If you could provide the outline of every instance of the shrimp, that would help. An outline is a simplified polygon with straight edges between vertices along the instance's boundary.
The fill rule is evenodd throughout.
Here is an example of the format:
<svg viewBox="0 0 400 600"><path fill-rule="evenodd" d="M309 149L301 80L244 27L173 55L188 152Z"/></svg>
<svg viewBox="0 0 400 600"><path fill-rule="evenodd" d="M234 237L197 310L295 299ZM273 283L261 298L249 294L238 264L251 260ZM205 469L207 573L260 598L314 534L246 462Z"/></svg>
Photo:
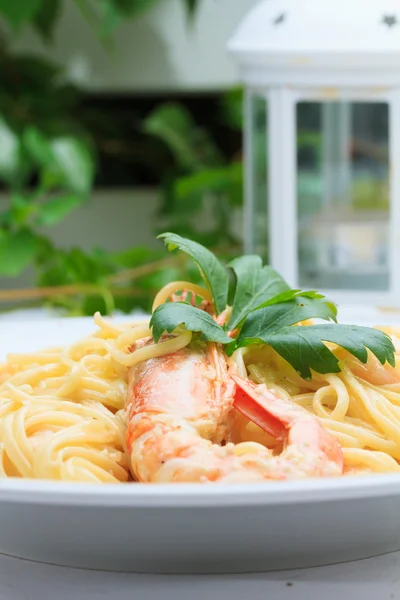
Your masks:
<svg viewBox="0 0 400 600"><path fill-rule="evenodd" d="M283 399L270 391L264 384L258 385L249 380L244 380L236 376L232 376L237 385L234 405L236 409L276 439L284 443L284 450L280 455L270 457L267 467L267 478L278 479L331 476L343 474L343 454L338 440L325 430L318 420L301 406L290 400Z"/></svg>
<svg viewBox="0 0 400 600"><path fill-rule="evenodd" d="M354 375L375 386L383 386L387 385L400 384L400 364L396 361L396 366L392 367L388 362L382 365L378 359L369 351L367 364L362 363L352 355L347 356L344 362L350 369Z"/></svg>
<svg viewBox="0 0 400 600"><path fill-rule="evenodd" d="M196 342L180 351L142 362L130 369L126 410L127 420L127 448L130 455L132 473L135 479L142 482L162 483L177 482L202 482L239 483L316 476L334 476L343 474L343 459L339 443L324 430L315 417L294 403L281 400L264 386L258 386L229 373L226 356L216 345ZM266 430L286 443L281 456L275 456L272 451L259 443L247 442L236 445L230 441L230 434L237 409L259 424Z"/></svg>
<svg viewBox="0 0 400 600"><path fill-rule="evenodd" d="M394 368L387 362L383 365L373 353L368 350L368 359L366 364L363 363L354 356L342 348L339 348L332 343L331 347L338 358L343 361L346 366L350 369L355 376L375 386L386 386L400 384L400 363L396 360L396 364ZM399 330L391 327L377 327L377 329L389 335L395 347L396 359L397 359L400 353L400 343Z"/></svg>
<svg viewBox="0 0 400 600"><path fill-rule="evenodd" d="M393 367L387 363L383 366L376 357L371 355L368 360L367 364L362 363L356 359L351 359L346 361L347 366L350 368L353 374L371 384L377 386L382 386L396 384L400 384L400 365Z"/></svg>

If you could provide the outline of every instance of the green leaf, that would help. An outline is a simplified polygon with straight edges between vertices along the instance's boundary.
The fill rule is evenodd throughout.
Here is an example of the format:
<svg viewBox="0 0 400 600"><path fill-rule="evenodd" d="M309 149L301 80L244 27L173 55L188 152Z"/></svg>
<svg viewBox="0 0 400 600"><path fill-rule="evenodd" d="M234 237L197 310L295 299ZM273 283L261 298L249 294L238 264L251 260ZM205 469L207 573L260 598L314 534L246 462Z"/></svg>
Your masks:
<svg viewBox="0 0 400 600"><path fill-rule="evenodd" d="M263 267L261 258L257 256L241 256L229 264L235 273L237 281L235 297L233 305L231 317L228 325L231 330L235 329L240 325L250 312L258 308L264 303L280 294L287 292L291 295L290 287L276 271L269 266Z"/></svg>
<svg viewBox="0 0 400 600"><path fill-rule="evenodd" d="M285 327L266 332L259 336L259 340L269 345L283 358L305 379L311 379L311 369L320 374L340 372L339 360L327 347L324 342L334 343L348 351L364 364L368 361L367 347L383 365L387 361L391 366L395 367L395 349L389 336L380 331L374 329L352 325L333 325L317 325L306 327Z"/></svg>
<svg viewBox="0 0 400 600"><path fill-rule="evenodd" d="M57 78L63 74L62 67L48 59L32 54L19 54L12 57L12 63L10 66L16 73L18 77L15 82L11 76L9 82L13 88L15 84L17 91L21 87L25 90L40 97L40 102L45 102L45 94L50 94L54 92L54 86ZM29 96L25 96L26 101ZM33 101L32 97L28 100Z"/></svg>
<svg viewBox="0 0 400 600"><path fill-rule="evenodd" d="M96 312L100 312L104 316L109 314L107 304L104 297L100 294L91 294L84 297L82 305L82 311L84 315L92 317Z"/></svg>
<svg viewBox="0 0 400 600"><path fill-rule="evenodd" d="M25 270L34 260L38 247L38 241L35 235L31 232L27 230L23 230L16 233L7 234L0 237L0 275L11 277L17 276Z"/></svg>
<svg viewBox="0 0 400 600"><path fill-rule="evenodd" d="M185 176L178 179L175 188L178 199L186 199L194 195L213 192L218 193L224 192L228 194L232 187L239 186L242 188L243 180L243 164L236 162L226 166L215 168L204 169L192 175Z"/></svg>
<svg viewBox="0 0 400 600"><path fill-rule="evenodd" d="M139 17L152 9L155 5L159 4L161 0L75 0L76 4L81 11L83 15L99 32L101 36L107 38L112 34L116 27L130 19ZM184 0L191 15L193 15L199 0Z"/></svg>
<svg viewBox="0 0 400 600"><path fill-rule="evenodd" d="M191 225L187 218L182 218L180 214L178 219L172 219L168 221L168 228L176 234L182 237L190 239L206 247L206 248L219 246L220 241L220 232L214 229L210 230L200 231L195 227L195 224ZM162 230L158 233L161 234Z"/></svg>
<svg viewBox="0 0 400 600"><path fill-rule="evenodd" d="M193 18L195 16L196 12L198 9L200 4L200 0L183 0L184 4L186 7L188 14L189 18Z"/></svg>
<svg viewBox="0 0 400 600"><path fill-rule="evenodd" d="M178 281L180 278L180 270L176 268L170 267L164 267L153 272L147 275L140 278L140 286L143 291L148 291L154 295L157 291L161 289L166 285L174 281Z"/></svg>
<svg viewBox="0 0 400 600"><path fill-rule="evenodd" d="M152 9L160 0L108 0L109 3L113 4L116 9L125 17L135 17L143 13Z"/></svg>
<svg viewBox="0 0 400 600"><path fill-rule="evenodd" d="M336 322L337 312L337 306L333 303L327 300L325 296L316 291L289 290L275 296L258 307L260 309L265 307L290 301L296 298L305 298L319 300L323 300L323 302L329 310L331 314L330 318Z"/></svg>
<svg viewBox="0 0 400 600"><path fill-rule="evenodd" d="M4 119L0 117L0 178L10 184L19 178L19 174L23 161L19 136Z"/></svg>
<svg viewBox="0 0 400 600"><path fill-rule="evenodd" d="M53 163L54 159L50 142L46 136L35 126L28 126L23 134L23 143L26 150L33 161L39 166L46 167L46 165Z"/></svg>
<svg viewBox="0 0 400 600"><path fill-rule="evenodd" d="M15 193L11 195L10 220L10 225L15 228L22 229L29 222L33 215L37 212L38 208L34 203L32 196Z"/></svg>
<svg viewBox="0 0 400 600"><path fill-rule="evenodd" d="M208 166L216 166L223 163L223 158L213 138L205 131L198 127L191 114L186 108L177 103L166 103L157 108L144 121L143 128L145 132L162 140L172 153L179 167L189 172L195 171Z"/></svg>
<svg viewBox="0 0 400 600"><path fill-rule="evenodd" d="M160 1L158 0L101 0L97 6L101 23L101 34L106 37L110 36L115 28L120 24L128 19L139 17L150 9Z"/></svg>
<svg viewBox="0 0 400 600"><path fill-rule="evenodd" d="M82 204L82 197L71 195L62 196L49 200L47 203L40 206L40 210L36 219L36 223L41 226L51 226L61 221L71 212Z"/></svg>
<svg viewBox="0 0 400 600"><path fill-rule="evenodd" d="M32 20L39 10L43 0L0 0L0 13L7 22L16 30L21 24Z"/></svg>
<svg viewBox="0 0 400 600"><path fill-rule="evenodd" d="M50 189L62 186L77 194L85 196L90 192L94 177L95 165L94 160L88 144L81 138L69 136L52 138L47 137L37 127L31 126L25 130L23 137L24 146L30 157L44 172L43 181L46 188Z"/></svg>
<svg viewBox="0 0 400 600"><path fill-rule="evenodd" d="M33 21L33 25L45 41L51 41L54 27L59 17L61 10L61 0L42 0L42 4Z"/></svg>
<svg viewBox="0 0 400 600"><path fill-rule="evenodd" d="M60 137L51 141L51 148L54 159L55 166L49 170L60 178L60 182L66 186L72 191L78 194L84 195L88 195L91 189L94 177L95 166L93 157L87 144L82 140L74 137Z"/></svg>
<svg viewBox="0 0 400 600"><path fill-rule="evenodd" d="M212 295L217 313L218 314L222 313L226 308L227 302L229 283L228 273L225 268L209 250L197 243L172 233L164 233L157 237L164 239L170 251L177 248L186 253L194 260L200 269L205 282Z"/></svg>
<svg viewBox="0 0 400 600"><path fill-rule="evenodd" d="M104 287L104 277L115 271L109 260L107 260L107 253L97 251L91 252L85 252L79 248L73 248L69 250L61 250L47 245L40 257L40 262L39 285L44 286L52 286L77 283L94 284L99 287Z"/></svg>
<svg viewBox="0 0 400 600"><path fill-rule="evenodd" d="M172 333L178 327L184 325L188 331L197 332L201 332L201 339L210 342L216 342L226 344L232 341L224 331L214 320L209 314L197 308L185 303L176 302L163 304L157 308L152 317L150 324L155 342L158 342L164 332Z"/></svg>
<svg viewBox="0 0 400 600"><path fill-rule="evenodd" d="M130 248L121 252L113 253L110 258L114 262L118 265L128 269L148 263L150 263L165 257L165 253L160 251L151 249L146 246L138 246L136 247Z"/></svg>
<svg viewBox="0 0 400 600"><path fill-rule="evenodd" d="M223 95L221 102L221 106L224 122L230 127L240 131L243 130L243 89L241 88L234 88Z"/></svg>
<svg viewBox="0 0 400 600"><path fill-rule="evenodd" d="M184 108L176 104L171 103L163 105L157 109L146 118L144 122L144 130L148 133L161 139L169 148L177 161L179 165L190 170L195 169L199 166L199 162L197 154L193 149L190 141L193 130L196 126L190 113Z"/></svg>
<svg viewBox="0 0 400 600"><path fill-rule="evenodd" d="M244 323L237 340L238 346L252 344L252 340L263 339L267 335L279 330L284 327L288 327L312 318L318 318L324 320L336 320L336 314L324 301L318 298L310 298L298 296L288 301L270 305L260 309L256 310L249 314Z"/></svg>

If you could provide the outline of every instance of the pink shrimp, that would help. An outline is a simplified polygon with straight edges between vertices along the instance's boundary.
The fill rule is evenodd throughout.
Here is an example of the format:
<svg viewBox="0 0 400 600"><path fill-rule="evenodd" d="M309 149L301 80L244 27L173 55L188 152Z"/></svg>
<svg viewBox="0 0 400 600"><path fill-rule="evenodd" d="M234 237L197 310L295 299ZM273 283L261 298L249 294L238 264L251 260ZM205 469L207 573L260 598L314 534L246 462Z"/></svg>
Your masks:
<svg viewBox="0 0 400 600"><path fill-rule="evenodd" d="M343 456L340 444L331 434L326 431L314 415L307 412L304 408L289 400L285 400L280 398L267 389L266 385L257 385L251 382L232 376L237 384L237 389L234 404L235 408L265 431L284 444L284 451L279 455L271 458L268 465L268 478L278 479L295 478L301 476L318 477L343 474Z"/></svg>
<svg viewBox="0 0 400 600"><path fill-rule="evenodd" d="M397 362L395 368L386 362L383 366L373 353L368 351L368 362L364 364L351 354L341 348L337 348L335 352L340 360L351 370L354 375L362 379L375 386L380 386L400 384L400 363ZM391 327L376 327L390 336L395 347L396 355L400 354L400 343L399 330Z"/></svg>
<svg viewBox="0 0 400 600"><path fill-rule="evenodd" d="M132 472L136 480L144 482L259 482L267 480L341 475L343 471L343 457L338 442L325 431L314 416L292 402L284 401L268 391L265 386L256 386L248 381L229 375L226 357L223 352L213 344L197 342L184 349L162 357L149 359L130 369L126 411L127 417L127 447L130 454ZM261 444L250 442L235 445L229 441L236 408L275 436L281 438L286 444L281 456L274 456L270 450Z"/></svg>

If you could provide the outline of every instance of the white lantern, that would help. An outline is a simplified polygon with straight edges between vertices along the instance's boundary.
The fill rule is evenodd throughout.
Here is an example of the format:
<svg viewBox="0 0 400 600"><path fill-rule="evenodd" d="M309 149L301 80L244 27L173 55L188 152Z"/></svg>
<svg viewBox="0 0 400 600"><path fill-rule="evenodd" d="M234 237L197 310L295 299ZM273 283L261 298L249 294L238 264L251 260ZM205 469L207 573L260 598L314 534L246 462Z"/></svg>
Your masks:
<svg viewBox="0 0 400 600"><path fill-rule="evenodd" d="M396 306L400 305L400 0L263 0L249 13L230 42L229 49L237 59L246 89L245 113L246 183L246 252L268 253L270 263L296 288L322 290L335 300Z"/></svg>

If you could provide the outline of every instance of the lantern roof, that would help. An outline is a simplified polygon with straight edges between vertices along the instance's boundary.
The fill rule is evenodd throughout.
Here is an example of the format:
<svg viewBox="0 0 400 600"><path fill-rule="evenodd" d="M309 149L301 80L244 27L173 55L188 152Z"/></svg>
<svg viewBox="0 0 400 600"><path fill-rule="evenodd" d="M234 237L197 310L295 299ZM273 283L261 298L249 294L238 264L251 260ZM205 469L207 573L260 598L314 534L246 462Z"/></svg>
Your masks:
<svg viewBox="0 0 400 600"><path fill-rule="evenodd" d="M246 16L229 43L229 50L238 59L245 81L255 84L304 83L317 83L333 85L400 85L400 0L324 0L262 0Z"/></svg>

